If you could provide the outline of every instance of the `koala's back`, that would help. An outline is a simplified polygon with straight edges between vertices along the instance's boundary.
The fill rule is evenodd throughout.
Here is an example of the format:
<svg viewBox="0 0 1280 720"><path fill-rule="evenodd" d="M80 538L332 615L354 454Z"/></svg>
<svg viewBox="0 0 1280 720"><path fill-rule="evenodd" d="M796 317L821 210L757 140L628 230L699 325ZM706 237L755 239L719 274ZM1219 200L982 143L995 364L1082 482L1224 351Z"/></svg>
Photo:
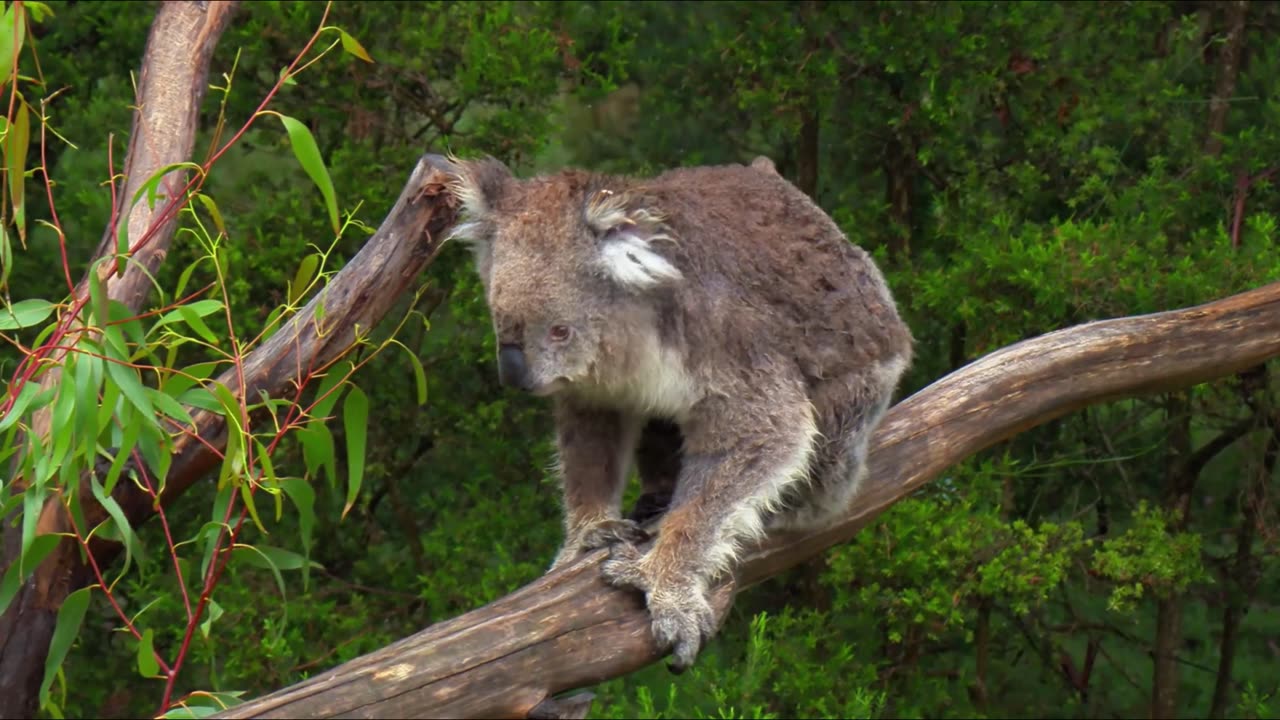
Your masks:
<svg viewBox="0 0 1280 720"><path fill-rule="evenodd" d="M637 189L654 198L678 239L671 253L687 280L675 291L686 332L718 340L713 346L760 364L775 362L778 354L789 357L810 383L866 371L886 363L910 361L911 335L898 313L882 275L867 253L849 242L832 220L795 186L769 170L735 165L677 169L640 184Z"/></svg>

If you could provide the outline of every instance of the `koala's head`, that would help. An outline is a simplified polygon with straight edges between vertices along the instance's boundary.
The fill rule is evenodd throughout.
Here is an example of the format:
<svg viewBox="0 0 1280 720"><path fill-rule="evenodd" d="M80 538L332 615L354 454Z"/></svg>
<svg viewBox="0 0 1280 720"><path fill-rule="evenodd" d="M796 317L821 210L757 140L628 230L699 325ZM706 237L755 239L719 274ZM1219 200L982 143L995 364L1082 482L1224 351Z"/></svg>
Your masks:
<svg viewBox="0 0 1280 720"><path fill-rule="evenodd" d="M628 337L652 304L645 297L683 279L679 270L662 252L675 242L661 214L641 195L626 188L623 181L571 170L554 176L516 180L501 162L491 158L475 161L457 161L452 190L461 202L463 220L451 235L471 244L476 266L485 288L498 344L499 377L503 384L541 395L606 381L601 378L620 363L633 344Z"/></svg>

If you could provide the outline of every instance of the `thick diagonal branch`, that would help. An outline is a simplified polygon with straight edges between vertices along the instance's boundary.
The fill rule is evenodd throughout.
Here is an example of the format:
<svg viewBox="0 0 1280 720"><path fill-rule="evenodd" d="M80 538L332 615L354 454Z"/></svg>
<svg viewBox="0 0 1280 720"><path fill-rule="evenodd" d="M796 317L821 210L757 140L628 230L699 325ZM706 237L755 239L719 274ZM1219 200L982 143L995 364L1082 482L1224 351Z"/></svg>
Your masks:
<svg viewBox="0 0 1280 720"><path fill-rule="evenodd" d="M938 381L893 408L874 439L870 477L855 511L834 527L815 535L776 537L749 555L736 581L740 587L756 583L848 539L879 514L964 458L1018 433L1093 403L1187 386L1226 376L1280 355L1280 282L1191 309L1090 323L1020 342L983 358ZM606 586L599 578L599 565L606 552L599 551L484 607L438 625L308 680L228 711L222 717L524 717L548 696L626 674L658 660L661 654L650 639L647 615L638 597ZM734 589L728 583L719 588L722 603Z"/></svg>

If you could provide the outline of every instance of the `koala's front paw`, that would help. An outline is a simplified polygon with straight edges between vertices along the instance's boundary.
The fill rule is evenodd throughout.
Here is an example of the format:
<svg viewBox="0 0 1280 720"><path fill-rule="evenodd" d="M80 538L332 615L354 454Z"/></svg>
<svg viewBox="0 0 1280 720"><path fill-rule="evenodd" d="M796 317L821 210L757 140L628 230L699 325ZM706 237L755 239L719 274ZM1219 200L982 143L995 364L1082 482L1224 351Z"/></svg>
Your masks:
<svg viewBox="0 0 1280 720"><path fill-rule="evenodd" d="M644 564L644 557L634 545L619 545L612 546L610 556L603 564L602 571L605 580L614 586L637 589L645 593L647 606L652 620L652 633L659 647L670 648L673 656L667 667L674 673L681 673L693 664L702 646L715 632L716 619L700 579L692 575L670 570L656 577Z"/></svg>
<svg viewBox="0 0 1280 720"><path fill-rule="evenodd" d="M585 552L621 543L632 544L640 544L649 539L648 534L636 522L626 519L607 519L594 524L582 534L580 542L581 551Z"/></svg>
<svg viewBox="0 0 1280 720"><path fill-rule="evenodd" d="M551 567L553 570L571 562L588 552L605 547L642 543L649 539L649 535L636 523L630 520L612 518L602 520L585 527L572 534L561 549Z"/></svg>
<svg viewBox="0 0 1280 720"><path fill-rule="evenodd" d="M644 554L633 544L617 544L610 547L610 555L602 565L601 571L605 581L614 586L619 588L639 590L647 595L652 587L650 580L642 565Z"/></svg>
<svg viewBox="0 0 1280 720"><path fill-rule="evenodd" d="M674 674L682 673L693 664L702 646L715 632L715 619L713 611L699 583L670 588L659 587L648 596L648 608L653 619L651 628L658 645L672 648L672 659L667 666Z"/></svg>

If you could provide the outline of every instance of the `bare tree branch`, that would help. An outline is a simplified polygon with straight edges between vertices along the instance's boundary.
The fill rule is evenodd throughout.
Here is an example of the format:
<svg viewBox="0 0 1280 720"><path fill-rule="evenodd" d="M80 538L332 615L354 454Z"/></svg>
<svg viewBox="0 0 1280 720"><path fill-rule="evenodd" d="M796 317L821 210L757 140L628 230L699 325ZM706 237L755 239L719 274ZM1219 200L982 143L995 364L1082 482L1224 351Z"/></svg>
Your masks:
<svg viewBox="0 0 1280 720"><path fill-rule="evenodd" d="M1095 322L1033 338L1002 349L948 375L891 409L872 444L870 477L854 511L840 523L818 534L775 537L749 554L737 577L737 587L749 586L847 540L879 514L961 460L1014 435L1090 404L1187 386L1229 375L1280 355L1280 283L1190 309ZM662 654L650 638L648 617L639 596L608 587L600 580L599 565L607 552L598 551L484 607L442 623L299 684L229 710L220 717L520 717L567 712L565 703L544 703L555 694L629 673L658 660ZM734 591L733 581L716 587L719 608L728 607Z"/></svg>

